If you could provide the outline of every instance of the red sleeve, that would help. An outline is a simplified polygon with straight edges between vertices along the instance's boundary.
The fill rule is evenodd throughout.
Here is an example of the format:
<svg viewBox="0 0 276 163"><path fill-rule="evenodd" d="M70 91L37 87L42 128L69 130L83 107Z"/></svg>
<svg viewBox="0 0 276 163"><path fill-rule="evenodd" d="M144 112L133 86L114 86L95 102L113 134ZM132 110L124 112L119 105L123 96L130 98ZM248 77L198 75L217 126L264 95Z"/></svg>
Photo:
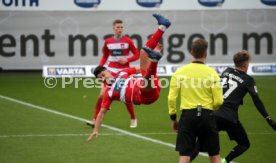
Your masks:
<svg viewBox="0 0 276 163"><path fill-rule="evenodd" d="M103 55L100 61L99 65L102 66L105 64L109 56L109 51L107 47L107 42L105 41L103 48Z"/></svg>
<svg viewBox="0 0 276 163"><path fill-rule="evenodd" d="M129 75L136 74L137 74L137 71L135 67L131 67L133 68L128 68L124 69L121 71L119 72L125 72L129 74Z"/></svg>
<svg viewBox="0 0 276 163"><path fill-rule="evenodd" d="M138 50L131 39L129 37L129 48L130 50L133 54L133 56L132 56L128 58L127 57L128 62L132 62L137 60L138 58L139 60L140 54Z"/></svg>
<svg viewBox="0 0 276 163"><path fill-rule="evenodd" d="M110 107L111 103L112 103L112 99L109 97L108 92L109 91L106 91L103 97L103 100L101 105L101 109L104 108L104 109L108 109L109 111Z"/></svg>

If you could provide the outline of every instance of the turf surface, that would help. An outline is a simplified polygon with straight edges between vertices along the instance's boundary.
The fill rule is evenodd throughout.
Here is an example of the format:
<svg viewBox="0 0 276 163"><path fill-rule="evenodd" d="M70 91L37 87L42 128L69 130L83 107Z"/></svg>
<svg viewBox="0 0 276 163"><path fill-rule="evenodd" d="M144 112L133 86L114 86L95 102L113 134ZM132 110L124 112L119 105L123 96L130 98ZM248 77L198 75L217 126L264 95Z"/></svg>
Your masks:
<svg viewBox="0 0 276 163"><path fill-rule="evenodd" d="M176 135L170 130L170 121L167 112L167 99L168 89L162 89L162 93L160 98L155 104L148 106L136 106L135 109L138 119L138 128L134 129L129 129L129 116L124 106L118 102L112 103L112 110L108 112L103 123L116 129L101 128L99 137L91 142L86 144L85 140L92 129L86 126L82 119L91 119L92 108L95 104L99 89L93 88L84 88L83 79L77 84L78 88L75 88L76 82L62 88L61 80L59 79L56 87L52 89L45 87L43 78L37 73L0 73L0 95L25 102L11 101L4 98L0 98L0 162L5 163L24 162L28 163L37 162L72 162L122 163L126 162L131 163L163 163L178 162L178 153L174 151L173 144L174 146ZM234 161L238 162L262 162L271 163L275 162L276 140L275 142L276 134L267 124L255 108L249 96L244 99L244 104L240 110L240 118L249 135L251 142L251 148L244 154ZM276 110L274 109L276 90L274 84L276 81L276 76L265 76L263 77L254 77L257 81L259 93L266 107L269 114L276 120ZM220 135L221 141L221 155L224 157L235 144L229 140L226 134L222 132ZM41 107L78 117L76 119L37 109ZM200 156L194 162L196 163L209 162L208 157ZM114 131L117 129L122 129L125 133ZM151 140L144 140L145 137Z"/></svg>

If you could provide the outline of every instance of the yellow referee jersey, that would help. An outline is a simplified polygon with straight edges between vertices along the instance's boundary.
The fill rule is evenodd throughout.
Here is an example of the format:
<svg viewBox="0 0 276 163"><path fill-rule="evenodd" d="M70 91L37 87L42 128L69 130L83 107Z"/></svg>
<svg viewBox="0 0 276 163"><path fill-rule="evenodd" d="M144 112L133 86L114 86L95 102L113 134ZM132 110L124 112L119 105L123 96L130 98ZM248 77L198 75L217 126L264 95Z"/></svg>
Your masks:
<svg viewBox="0 0 276 163"><path fill-rule="evenodd" d="M180 110L197 108L197 104L201 104L203 108L212 110L216 110L223 102L223 95L222 88L220 83L220 79L217 73L213 68L209 67L203 63L199 62L194 62L180 68L172 75L170 83L170 89L168 97L168 101L169 113L171 115L176 114L176 100L180 90L181 101Z"/></svg>

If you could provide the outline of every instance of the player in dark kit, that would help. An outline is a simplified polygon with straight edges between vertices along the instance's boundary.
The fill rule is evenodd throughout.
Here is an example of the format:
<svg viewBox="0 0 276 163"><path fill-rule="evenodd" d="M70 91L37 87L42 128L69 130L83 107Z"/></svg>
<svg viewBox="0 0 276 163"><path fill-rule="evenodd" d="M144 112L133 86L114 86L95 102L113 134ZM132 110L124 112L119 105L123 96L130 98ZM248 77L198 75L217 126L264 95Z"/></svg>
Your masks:
<svg viewBox="0 0 276 163"><path fill-rule="evenodd" d="M243 99L248 91L256 107L260 113L266 120L271 127L276 131L276 124L271 118L268 114L259 96L258 96L256 84L253 78L247 74L250 59L250 55L247 51L243 50L234 55L233 61L234 59L235 68L228 68L223 72L221 76L223 89L224 103L214 114L216 118L216 122L218 131L226 131L230 139L236 141L237 144L230 152L222 161L222 163L226 163L231 161L235 158L239 156L243 153L250 147L250 143L246 132L243 126L239 120L238 114L238 110L239 106L243 104ZM194 158L196 154L190 157ZM198 154L198 150L194 153ZM204 151L204 148L199 150Z"/></svg>

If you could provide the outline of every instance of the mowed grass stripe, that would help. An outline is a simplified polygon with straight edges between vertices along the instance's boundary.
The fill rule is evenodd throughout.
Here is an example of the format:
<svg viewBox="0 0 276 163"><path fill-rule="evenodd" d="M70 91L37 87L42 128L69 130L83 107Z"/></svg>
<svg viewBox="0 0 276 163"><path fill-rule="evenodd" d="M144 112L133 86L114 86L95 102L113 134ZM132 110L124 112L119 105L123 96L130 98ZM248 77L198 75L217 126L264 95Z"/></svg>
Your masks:
<svg viewBox="0 0 276 163"><path fill-rule="evenodd" d="M149 142L122 134L124 136L101 136L89 143L85 141L88 136L58 137L26 137L6 138L0 139L0 163L14 163L18 162L25 163L33 163L37 162L44 163L57 163L59 162L74 163L78 162L85 163L93 162L104 163L108 162L117 163L127 162L132 163L158 163L177 162L177 153L171 148L158 144ZM86 134L92 131L91 127L86 126L83 122L35 109L0 98L0 114L1 120L0 129L0 135L51 134L65 134L69 133L76 134ZM121 134L102 127L102 133L114 133ZM200 156L200 160L208 160L205 158ZM169 155L165 158L159 158L165 155Z"/></svg>
<svg viewBox="0 0 276 163"><path fill-rule="evenodd" d="M1 95L0 94L0 98L13 102L20 104L36 109L47 112L51 113L65 117L77 120L84 122L88 121L87 120L87 119L82 118L64 113L60 112L47 108L32 104L19 100L9 97ZM175 145L173 144L168 143L158 140L147 137L133 133L127 131L114 127L108 125L102 124L102 127L104 127L117 132L130 136L138 138L144 140L159 144L174 148L175 148ZM208 157L208 155L204 153L200 153L201 157L202 156Z"/></svg>
<svg viewBox="0 0 276 163"><path fill-rule="evenodd" d="M8 101L23 105L29 107L27 108L31 108L43 111L57 115L68 118L78 120L82 122L86 122L88 120L83 118L60 112L47 108L36 105L19 100L9 97L1 95L0 94L0 98ZM154 139L136 134L137 133L132 133L118 128L103 124L102 127L104 127L113 131L120 132L118 133L105 133L99 134L103 136L107 136L111 135L114 136L116 135L121 136L126 135L124 136L129 136L137 138L143 140L149 141L157 144L162 145L169 147L175 148L175 145L173 144L168 143L155 139ZM53 134L47 136L43 134L31 135L26 135L28 134L24 135L3 135L1 136L0 134L0 138L11 138L38 137L55 137ZM208 154L204 153L199 153L199 155L204 157L208 157ZM65 134L57 134L56 137L60 137L67 135ZM90 134L76 134L79 136L87 136ZM169 133L161 133L161 135L164 135ZM72 134L68 134L67 136L72 135L70 136L74 136ZM149 135L152 135L154 133L149 133ZM141 133L146 135L148 133ZM175 133L171 133L169 134L173 134Z"/></svg>
<svg viewBox="0 0 276 163"><path fill-rule="evenodd" d="M22 101L12 98L6 96L0 95L0 98L13 102L21 104L32 108L47 112L51 113L65 117L77 120L84 122L88 121L87 120L87 119L82 118L75 116L64 113L59 112L48 108L43 107L36 105L35 105ZM150 138L133 133L117 128L107 125L102 124L104 125L101 126L117 132L134 137L145 140L156 143L167 146L171 147L175 147L175 145L158 140Z"/></svg>

